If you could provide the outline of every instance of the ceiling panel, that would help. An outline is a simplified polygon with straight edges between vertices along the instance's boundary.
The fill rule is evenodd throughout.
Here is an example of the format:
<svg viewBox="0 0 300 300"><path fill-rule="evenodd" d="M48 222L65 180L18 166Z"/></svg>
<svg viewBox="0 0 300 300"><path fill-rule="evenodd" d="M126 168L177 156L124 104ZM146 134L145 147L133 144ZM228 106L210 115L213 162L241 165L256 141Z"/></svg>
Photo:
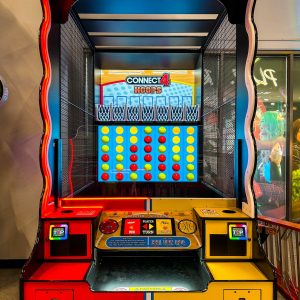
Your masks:
<svg viewBox="0 0 300 300"><path fill-rule="evenodd" d="M154 46L197 46L202 45L205 40L205 37L93 37L92 40L96 46Z"/></svg>
<svg viewBox="0 0 300 300"><path fill-rule="evenodd" d="M199 58L199 53L130 53L108 52L95 53L95 67L101 69L134 69L138 70L151 69L161 69L166 70L171 69L176 70L176 69L180 70L185 69L183 70L195 69L195 67Z"/></svg>
<svg viewBox="0 0 300 300"><path fill-rule="evenodd" d="M147 33L152 32L179 32L177 33L186 32L210 32L213 28L215 24L215 21L151 21L113 21L103 20L99 21L91 20L80 20L83 26L87 32L126 32L130 33L137 32L143 32Z"/></svg>
<svg viewBox="0 0 300 300"><path fill-rule="evenodd" d="M147 0L79 0L74 6L78 13L87 13L110 14L195 14L202 13L200 14L220 13L223 9L223 7L218 0Z"/></svg>

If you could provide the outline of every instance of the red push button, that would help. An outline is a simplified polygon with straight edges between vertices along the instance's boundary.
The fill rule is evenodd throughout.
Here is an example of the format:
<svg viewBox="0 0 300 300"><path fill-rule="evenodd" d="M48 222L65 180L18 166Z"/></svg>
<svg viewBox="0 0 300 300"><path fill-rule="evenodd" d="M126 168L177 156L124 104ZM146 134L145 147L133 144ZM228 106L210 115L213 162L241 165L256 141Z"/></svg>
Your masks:
<svg viewBox="0 0 300 300"><path fill-rule="evenodd" d="M125 219L124 226L124 235L140 235L141 220L139 219Z"/></svg>
<svg viewBox="0 0 300 300"><path fill-rule="evenodd" d="M159 143L163 143L162 144L166 142L166 137L164 136L160 136L158 139Z"/></svg>
<svg viewBox="0 0 300 300"><path fill-rule="evenodd" d="M175 171L179 171L180 169L180 165L178 164L173 164L172 169Z"/></svg>
<svg viewBox="0 0 300 300"><path fill-rule="evenodd" d="M131 164L130 166L130 170L133 171L137 171L138 167L137 164Z"/></svg>
<svg viewBox="0 0 300 300"><path fill-rule="evenodd" d="M158 160L161 162L164 162L166 160L166 156L163 154L162 154L158 156Z"/></svg>
<svg viewBox="0 0 300 300"><path fill-rule="evenodd" d="M165 171L166 169L166 165L164 164L159 164L158 169L161 171Z"/></svg>
<svg viewBox="0 0 300 300"><path fill-rule="evenodd" d="M173 180L178 181L180 179L180 175L178 173L174 173L172 176Z"/></svg>
<svg viewBox="0 0 300 300"><path fill-rule="evenodd" d="M101 176L102 180L107 181L109 178L109 174L105 173L104 172Z"/></svg>
<svg viewBox="0 0 300 300"><path fill-rule="evenodd" d="M147 173L144 175L144 179L148 181L150 181L152 179L152 175L149 173Z"/></svg>
<svg viewBox="0 0 300 300"><path fill-rule="evenodd" d="M150 162L152 160L152 156L148 154L147 153L144 157L144 159L146 162Z"/></svg>
<svg viewBox="0 0 300 300"><path fill-rule="evenodd" d="M138 158L137 155L133 154L130 156L130 160L133 162L136 162Z"/></svg>
<svg viewBox="0 0 300 300"><path fill-rule="evenodd" d="M144 147L144 151L148 153L150 153L152 151L152 147L149 145L147 145Z"/></svg>
<svg viewBox="0 0 300 300"><path fill-rule="evenodd" d="M102 161L106 162L109 161L109 155L105 154L103 154L101 158L102 160Z"/></svg>
<svg viewBox="0 0 300 300"><path fill-rule="evenodd" d="M138 147L135 145L131 145L130 147L130 151L134 153L138 151Z"/></svg>
<svg viewBox="0 0 300 300"><path fill-rule="evenodd" d="M101 224L99 226L99 230L104 234L111 234L117 231L118 227L119 227L118 222L112 219L108 219L101 222Z"/></svg>
<svg viewBox="0 0 300 300"><path fill-rule="evenodd" d="M146 136L144 139L145 143L149 143L148 144L152 142L152 138L150 136Z"/></svg>
<svg viewBox="0 0 300 300"><path fill-rule="evenodd" d="M116 179L119 181L123 180L124 176L122 173L117 173L116 175Z"/></svg>

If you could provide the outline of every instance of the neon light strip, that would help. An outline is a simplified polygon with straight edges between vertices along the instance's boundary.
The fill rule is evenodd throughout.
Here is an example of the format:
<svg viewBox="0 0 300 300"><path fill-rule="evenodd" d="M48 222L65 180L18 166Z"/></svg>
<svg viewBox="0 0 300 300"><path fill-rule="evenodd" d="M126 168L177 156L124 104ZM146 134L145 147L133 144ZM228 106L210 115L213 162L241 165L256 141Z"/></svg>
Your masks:
<svg viewBox="0 0 300 300"><path fill-rule="evenodd" d="M43 18L40 30L40 50L43 66L43 72L44 70L43 78L41 83L40 96L40 105L41 113L44 125L44 132L42 138L41 151L40 156L42 173L44 178L44 187L42 197L42 204L41 209L42 217L44 213L45 214L48 207L51 193L52 179L49 165L48 156L50 140L52 129L50 116L48 102L48 93L51 80L51 68L49 55L47 42L50 29L51 25L51 15L49 1L47 0L42 0Z"/></svg>
<svg viewBox="0 0 300 300"><path fill-rule="evenodd" d="M74 144L72 139L69 139L69 142L71 154L69 165L69 172L68 177L70 189L70 196L73 197L74 191L72 177L73 166L74 160Z"/></svg>
<svg viewBox="0 0 300 300"><path fill-rule="evenodd" d="M247 58L245 68L245 81L247 89L248 95L248 106L245 123L244 132L247 145L248 153L248 161L247 166L244 177L245 178L244 185L247 203L243 202L242 207L243 212L252 218L256 217L255 216L255 201L251 185L253 172L254 172L255 156L256 155L255 151L253 138L251 130L251 125L254 114L255 102L255 96L256 98L254 84L252 78L251 73L255 50L256 44L256 39L255 30L252 18L253 18L253 12L254 0L248 0L245 18L245 22L246 30L248 35L249 45Z"/></svg>

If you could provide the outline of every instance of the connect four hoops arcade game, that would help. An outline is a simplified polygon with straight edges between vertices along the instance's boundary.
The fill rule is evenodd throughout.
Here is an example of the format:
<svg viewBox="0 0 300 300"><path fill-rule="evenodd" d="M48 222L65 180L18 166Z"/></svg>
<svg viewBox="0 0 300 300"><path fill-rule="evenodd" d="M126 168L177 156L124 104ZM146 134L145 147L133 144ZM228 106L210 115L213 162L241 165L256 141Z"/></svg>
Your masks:
<svg viewBox="0 0 300 300"><path fill-rule="evenodd" d="M152 0L41 0L44 16L40 31L40 48L44 71L40 94L40 104L44 127L40 157L44 183L40 209L40 221L35 247L22 272L21 285L21 299L30 300L145 300L180 300L213 299L236 300L240 299L263 300L276 298L273 270L262 250L258 239L255 203L252 188L252 178L255 161L255 149L251 129L255 103L255 89L252 79L252 67L256 44L256 34L253 20L254 0Z"/></svg>

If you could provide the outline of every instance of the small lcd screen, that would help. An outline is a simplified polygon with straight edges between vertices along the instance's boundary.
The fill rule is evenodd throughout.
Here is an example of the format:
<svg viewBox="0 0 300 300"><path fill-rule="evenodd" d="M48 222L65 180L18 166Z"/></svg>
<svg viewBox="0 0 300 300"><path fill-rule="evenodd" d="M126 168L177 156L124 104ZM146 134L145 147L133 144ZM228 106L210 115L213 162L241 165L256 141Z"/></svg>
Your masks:
<svg viewBox="0 0 300 300"><path fill-rule="evenodd" d="M170 218L127 218L122 220L122 235L127 236L168 236L175 235L174 219Z"/></svg>
<svg viewBox="0 0 300 300"><path fill-rule="evenodd" d="M52 230L52 237L64 237L65 235L65 228L63 227L53 227Z"/></svg>
<svg viewBox="0 0 300 300"><path fill-rule="evenodd" d="M243 227L233 227L231 228L232 232L232 237L236 237L238 238L245 237L245 228Z"/></svg>

